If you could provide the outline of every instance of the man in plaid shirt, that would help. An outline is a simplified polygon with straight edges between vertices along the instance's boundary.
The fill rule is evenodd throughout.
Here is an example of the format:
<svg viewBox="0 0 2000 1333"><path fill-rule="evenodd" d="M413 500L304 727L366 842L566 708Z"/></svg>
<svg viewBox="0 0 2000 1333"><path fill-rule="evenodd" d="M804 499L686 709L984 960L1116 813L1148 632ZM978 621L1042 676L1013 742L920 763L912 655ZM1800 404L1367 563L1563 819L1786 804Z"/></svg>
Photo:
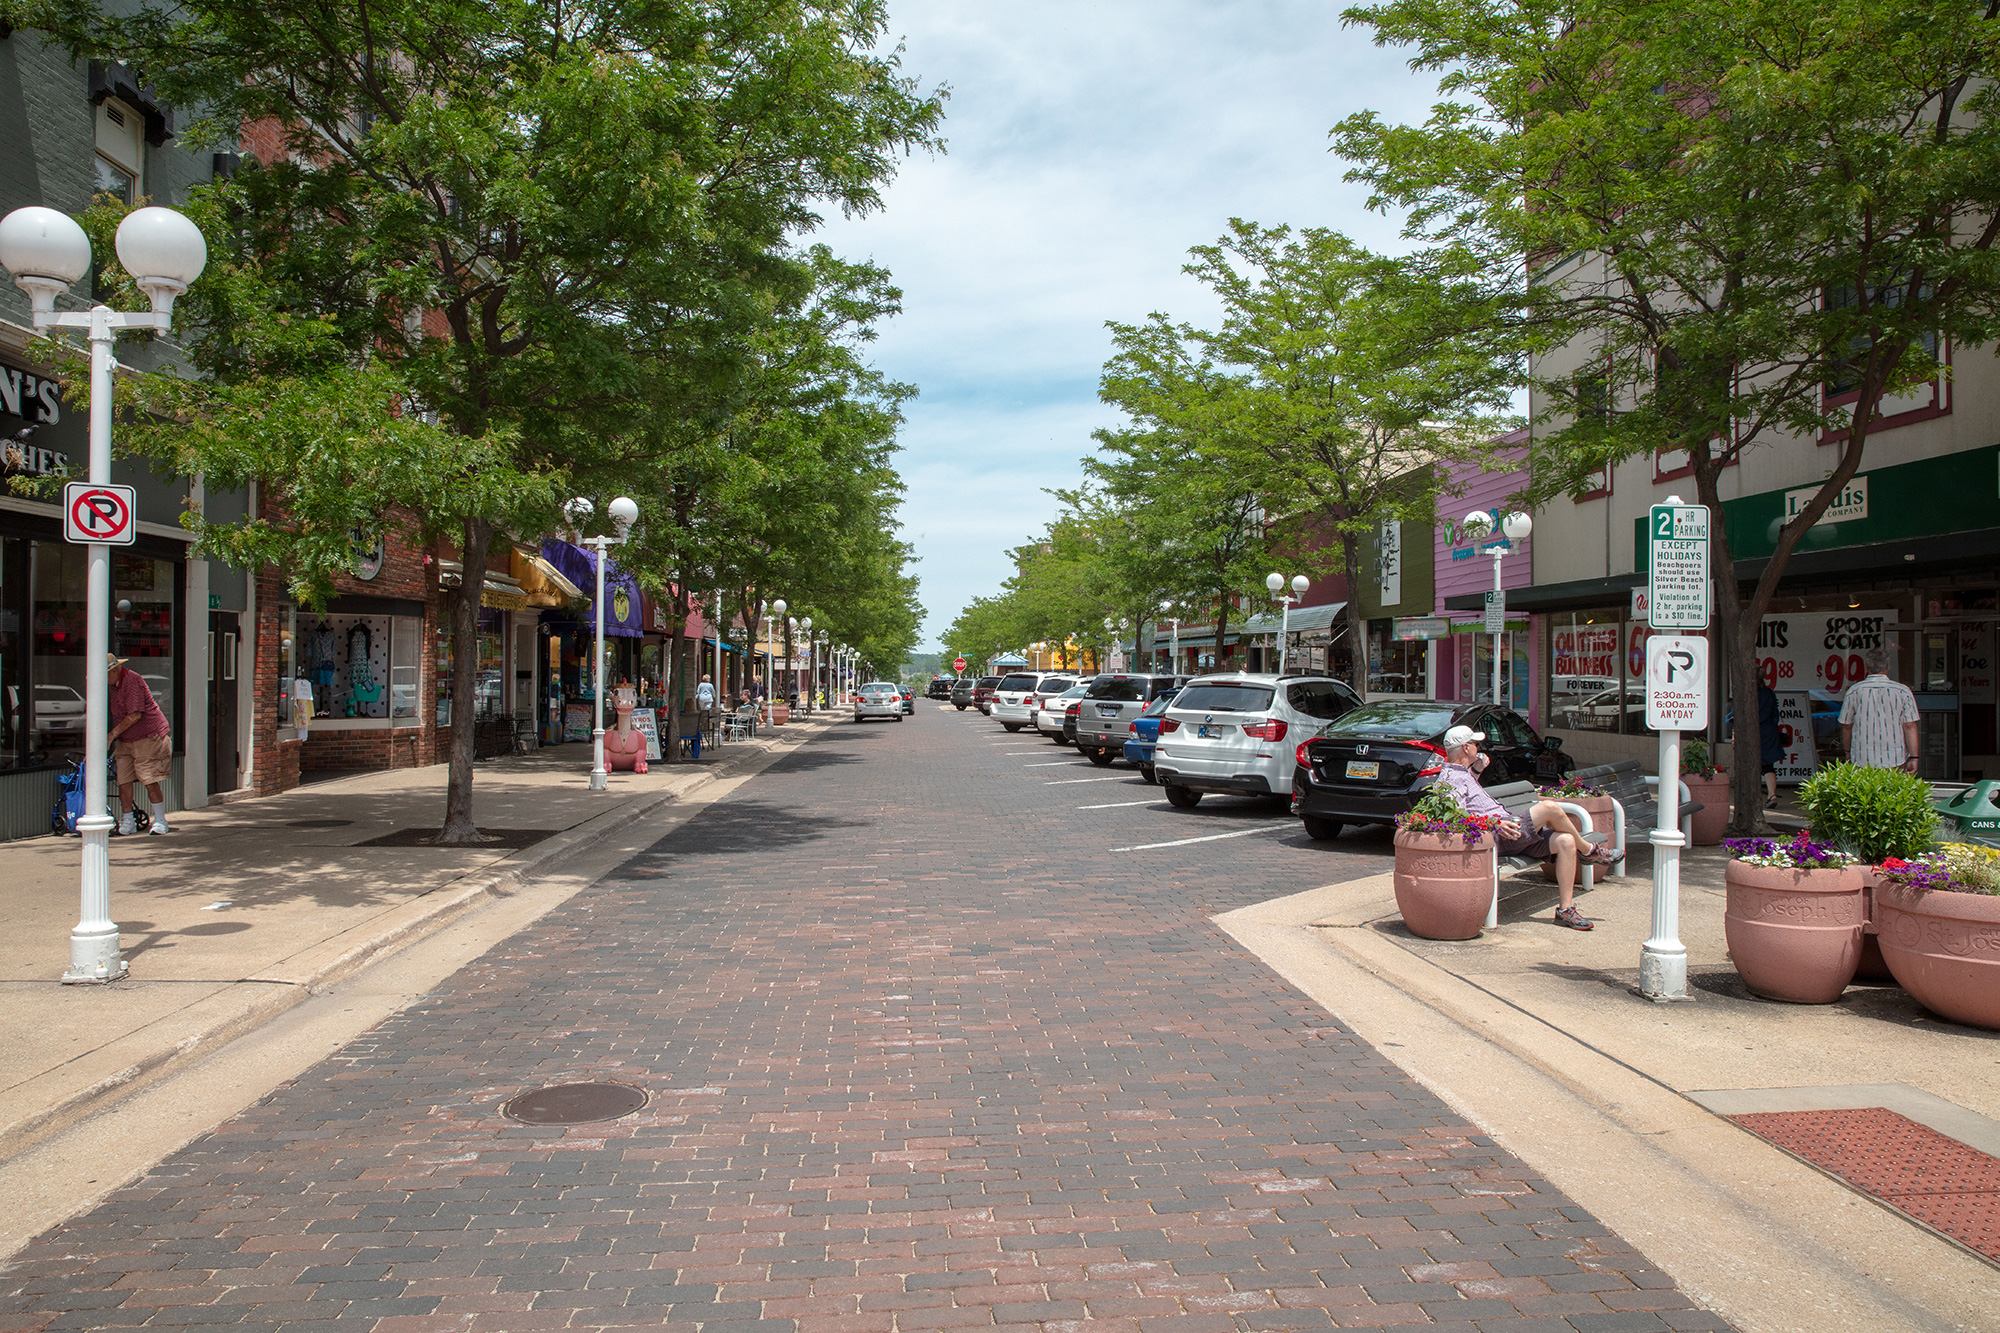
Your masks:
<svg viewBox="0 0 2000 1333"><path fill-rule="evenodd" d="M1889 678L1890 655L1886 648L1865 649L1861 655L1870 675L1847 690L1840 713L1843 744L1850 762L1861 767L1900 768L1914 775L1917 769L1919 712L1911 689Z"/></svg>

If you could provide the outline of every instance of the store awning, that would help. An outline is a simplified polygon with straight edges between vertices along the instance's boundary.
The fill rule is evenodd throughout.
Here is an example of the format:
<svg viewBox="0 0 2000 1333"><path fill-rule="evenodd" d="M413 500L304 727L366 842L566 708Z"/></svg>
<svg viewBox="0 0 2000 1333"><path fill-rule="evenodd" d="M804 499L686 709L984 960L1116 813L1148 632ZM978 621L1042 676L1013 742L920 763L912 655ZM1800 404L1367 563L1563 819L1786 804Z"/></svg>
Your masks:
<svg viewBox="0 0 2000 1333"><path fill-rule="evenodd" d="M606 600L605 629L607 636L644 637L640 590L634 577L618 567L616 561L607 561L605 573ZM589 591L584 605L573 618L594 625L596 612L593 604L597 575L597 558L595 553L556 539L546 539L542 544L541 555L573 585Z"/></svg>
<svg viewBox="0 0 2000 1333"><path fill-rule="evenodd" d="M515 545L510 552L510 572L526 594L529 606L561 606L584 596L583 591L548 560L531 550Z"/></svg>
<svg viewBox="0 0 2000 1333"><path fill-rule="evenodd" d="M1282 625L1291 634L1326 631L1340 621L1345 611L1345 602L1297 608L1291 611L1288 619L1275 612L1261 613L1240 624L1241 633L1246 637L1278 633Z"/></svg>
<svg viewBox="0 0 2000 1333"><path fill-rule="evenodd" d="M480 604L483 608L499 610L520 610L530 606L529 598L517 579L489 568L482 584ZM441 586L456 587L462 582L463 562L451 560L439 560Z"/></svg>

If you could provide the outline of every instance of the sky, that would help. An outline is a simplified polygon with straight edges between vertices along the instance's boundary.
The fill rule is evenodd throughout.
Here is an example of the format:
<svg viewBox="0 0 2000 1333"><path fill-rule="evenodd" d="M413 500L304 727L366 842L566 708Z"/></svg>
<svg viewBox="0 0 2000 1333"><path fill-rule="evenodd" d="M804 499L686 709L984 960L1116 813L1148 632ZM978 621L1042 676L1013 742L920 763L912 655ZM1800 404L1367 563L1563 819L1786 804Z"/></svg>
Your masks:
<svg viewBox="0 0 2000 1333"><path fill-rule="evenodd" d="M1005 552L1039 532L1059 509L1048 490L1078 485L1093 430L1118 420L1097 398L1098 375L1112 348L1105 321L1138 322L1156 310L1199 323L1213 319L1215 304L1181 270L1189 247L1217 240L1232 218L1338 229L1375 248L1400 249L1397 220L1365 211L1366 189L1342 182L1345 165L1328 151L1328 130L1349 113L1372 108L1394 122L1422 119L1435 97L1435 81L1409 71L1406 52L1374 47L1368 30L1342 28L1338 4L1307 0L890 0L889 40L904 45L904 68L926 87L946 85L944 151L905 160L881 210L858 219L832 217L816 237L850 259L870 259L889 268L903 292L903 313L885 326L870 355L886 374L919 387L901 436L904 539L914 545L926 618L918 651L928 651L968 601L996 593L1012 568Z"/></svg>

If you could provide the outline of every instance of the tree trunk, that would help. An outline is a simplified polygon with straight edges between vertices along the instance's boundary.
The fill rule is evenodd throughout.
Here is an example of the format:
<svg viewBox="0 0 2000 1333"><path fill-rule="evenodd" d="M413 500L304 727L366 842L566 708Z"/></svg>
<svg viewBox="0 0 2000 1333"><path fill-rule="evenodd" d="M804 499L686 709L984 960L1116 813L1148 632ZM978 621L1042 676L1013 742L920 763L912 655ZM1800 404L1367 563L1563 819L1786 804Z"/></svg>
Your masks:
<svg viewBox="0 0 2000 1333"><path fill-rule="evenodd" d="M1227 591L1218 592L1216 604L1214 670L1219 671L1223 669L1224 642L1230 606Z"/></svg>
<svg viewBox="0 0 2000 1333"><path fill-rule="evenodd" d="M663 665L662 676L665 693L665 709L668 727L662 738L662 763L677 763L679 738L681 734L680 717L680 700L683 694L676 676L685 676L685 668L681 666L685 631L684 612L679 604L680 598L676 592L676 621L670 637L667 658Z"/></svg>
<svg viewBox="0 0 2000 1333"><path fill-rule="evenodd" d="M447 597L451 616L452 667L452 725L445 820L437 842L444 845L478 844L486 841L474 822L472 801L476 734L477 622L493 527L482 519L467 519L463 527L460 585Z"/></svg>
<svg viewBox="0 0 2000 1333"><path fill-rule="evenodd" d="M1347 582L1346 618L1351 639L1352 685L1359 697L1366 698L1368 681L1367 627L1361 611L1359 542L1353 535L1343 532L1341 539L1345 574Z"/></svg>

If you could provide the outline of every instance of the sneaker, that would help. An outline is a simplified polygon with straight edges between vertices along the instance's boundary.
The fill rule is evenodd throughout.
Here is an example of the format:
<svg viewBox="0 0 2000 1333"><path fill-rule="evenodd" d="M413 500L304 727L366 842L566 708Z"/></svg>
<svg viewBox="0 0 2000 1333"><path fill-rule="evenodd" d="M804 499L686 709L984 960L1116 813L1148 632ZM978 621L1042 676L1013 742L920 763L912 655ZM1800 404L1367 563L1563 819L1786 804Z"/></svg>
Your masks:
<svg viewBox="0 0 2000 1333"><path fill-rule="evenodd" d="M165 835L171 831L165 820L160 820L152 823L148 833L151 835Z"/></svg>
<svg viewBox="0 0 2000 1333"><path fill-rule="evenodd" d="M1624 859L1625 853L1618 849L1602 846L1594 846L1579 855L1579 860L1592 865L1605 866L1615 865Z"/></svg>
<svg viewBox="0 0 2000 1333"><path fill-rule="evenodd" d="M137 834L136 817L130 813L126 813L120 820L116 829L117 835L128 836Z"/></svg>
<svg viewBox="0 0 2000 1333"><path fill-rule="evenodd" d="M1559 908L1554 915L1555 924L1579 931L1589 931L1595 928L1593 923L1582 915L1574 906L1567 908Z"/></svg>

